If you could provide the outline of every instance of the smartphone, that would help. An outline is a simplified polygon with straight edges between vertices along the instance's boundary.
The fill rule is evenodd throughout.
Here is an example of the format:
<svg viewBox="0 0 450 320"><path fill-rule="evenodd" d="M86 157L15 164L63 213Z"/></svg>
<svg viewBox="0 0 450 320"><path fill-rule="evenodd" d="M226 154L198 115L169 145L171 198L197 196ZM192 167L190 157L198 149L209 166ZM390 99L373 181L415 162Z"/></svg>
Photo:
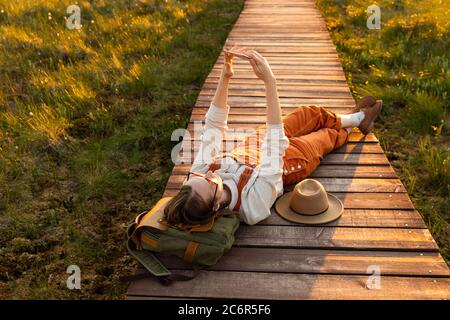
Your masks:
<svg viewBox="0 0 450 320"><path fill-rule="evenodd" d="M231 50L227 50L229 49L225 50L229 53L230 53L238 57L246 59L252 59L249 56L243 53L235 52Z"/></svg>

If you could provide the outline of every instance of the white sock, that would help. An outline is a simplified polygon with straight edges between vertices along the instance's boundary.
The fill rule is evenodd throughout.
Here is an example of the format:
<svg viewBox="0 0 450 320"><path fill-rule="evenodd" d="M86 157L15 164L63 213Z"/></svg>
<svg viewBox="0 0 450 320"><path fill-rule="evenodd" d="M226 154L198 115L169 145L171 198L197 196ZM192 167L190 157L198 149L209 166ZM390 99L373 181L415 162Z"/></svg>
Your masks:
<svg viewBox="0 0 450 320"><path fill-rule="evenodd" d="M343 114L338 116L341 118L341 126L344 128L349 128L358 127L363 119L364 119L365 115L363 111L360 111L355 113L349 114Z"/></svg>

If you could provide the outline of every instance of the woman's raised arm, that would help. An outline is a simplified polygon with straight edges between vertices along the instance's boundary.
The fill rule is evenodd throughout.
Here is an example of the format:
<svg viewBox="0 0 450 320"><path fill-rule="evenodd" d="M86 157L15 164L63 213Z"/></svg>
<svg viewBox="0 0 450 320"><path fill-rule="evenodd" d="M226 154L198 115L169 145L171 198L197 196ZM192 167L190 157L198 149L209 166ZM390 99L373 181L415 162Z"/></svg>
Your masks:
<svg viewBox="0 0 450 320"><path fill-rule="evenodd" d="M252 66L256 76L264 82L266 91L267 113L267 124L282 124L282 113L279 100L276 80L274 75L266 59L260 54L256 51L252 50L249 50L245 53L250 57L249 61Z"/></svg>
<svg viewBox="0 0 450 320"><path fill-rule="evenodd" d="M225 61L214 97L213 98L213 104L220 108L226 109L228 104L228 92L229 82L234 73L232 65L232 60L234 56L230 54L224 50L225 57Z"/></svg>

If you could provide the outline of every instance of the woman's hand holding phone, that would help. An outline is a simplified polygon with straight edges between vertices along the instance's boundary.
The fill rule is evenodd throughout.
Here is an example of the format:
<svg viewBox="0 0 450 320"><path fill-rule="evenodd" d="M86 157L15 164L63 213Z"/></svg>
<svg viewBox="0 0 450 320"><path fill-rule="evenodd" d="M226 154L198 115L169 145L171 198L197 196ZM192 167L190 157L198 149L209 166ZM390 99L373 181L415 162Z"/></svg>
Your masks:
<svg viewBox="0 0 450 320"><path fill-rule="evenodd" d="M255 74L258 78L262 80L266 83L275 79L274 75L269 64L265 58L258 52L254 50L243 48L235 49L234 46L231 50L227 50L227 53L249 61L252 67Z"/></svg>
<svg viewBox="0 0 450 320"><path fill-rule="evenodd" d="M233 60L232 60L234 57L236 55L228 50L222 50L224 51L225 59L225 63L224 67L222 71L222 75L226 78L230 78L234 75L233 64Z"/></svg>

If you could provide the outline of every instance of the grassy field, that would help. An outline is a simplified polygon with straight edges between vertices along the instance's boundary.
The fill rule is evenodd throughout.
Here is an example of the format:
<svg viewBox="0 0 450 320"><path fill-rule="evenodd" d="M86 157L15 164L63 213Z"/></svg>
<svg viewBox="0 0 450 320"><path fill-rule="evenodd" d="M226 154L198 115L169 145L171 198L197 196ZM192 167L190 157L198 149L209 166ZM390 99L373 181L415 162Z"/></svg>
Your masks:
<svg viewBox="0 0 450 320"><path fill-rule="evenodd" d="M324 0L317 0L318 6L326 19L327 25L336 46L350 87L356 99L370 92L383 100L383 112L376 124L374 130L392 165L406 187L415 207L422 215L428 227L441 248L441 252L448 264L450 260L450 133L449 113L450 75L449 65L450 45L450 2L442 0L407 0L383 1L342 0L338 1ZM375 4L380 7L381 19L381 30L371 30L366 27L366 21L369 15L365 12L369 4Z"/></svg>
<svg viewBox="0 0 450 320"><path fill-rule="evenodd" d="M219 54L227 35L242 9L243 0L213 0L122 0L78 1L81 11L82 29L76 30L66 29L66 8L76 1L38 0L0 1L0 298L122 298L127 286L118 285L118 276L133 273L137 265L126 253L124 245L126 227L138 213L152 206L161 196L172 167L170 152L174 144L170 139L173 129L186 127L191 111L204 80ZM81 268L81 290L66 289L67 267L73 263Z"/></svg>

